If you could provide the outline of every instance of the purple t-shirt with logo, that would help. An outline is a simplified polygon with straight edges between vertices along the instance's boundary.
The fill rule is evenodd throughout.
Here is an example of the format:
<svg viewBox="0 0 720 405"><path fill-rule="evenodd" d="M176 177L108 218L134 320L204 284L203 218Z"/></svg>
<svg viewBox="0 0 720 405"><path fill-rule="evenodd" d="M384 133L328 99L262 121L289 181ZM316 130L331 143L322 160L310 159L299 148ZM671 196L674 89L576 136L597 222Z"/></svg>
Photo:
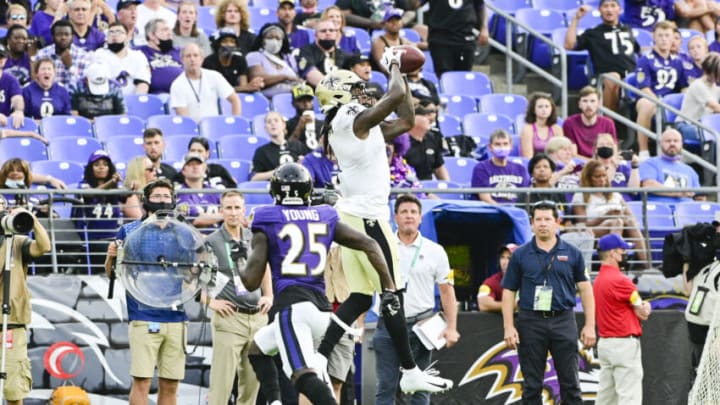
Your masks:
<svg viewBox="0 0 720 405"><path fill-rule="evenodd" d="M75 45L84 49L87 51L93 51L103 46L105 42L105 36L103 32L94 27L89 27L88 31L85 37L81 38L75 33L73 33L73 42Z"/></svg>
<svg viewBox="0 0 720 405"><path fill-rule="evenodd" d="M21 89L18 80L13 76L9 74L3 74L0 77L0 113L1 113L7 116L12 112L11 105L11 98L16 95L21 95Z"/></svg>
<svg viewBox="0 0 720 405"><path fill-rule="evenodd" d="M54 83L49 90L44 90L35 82L31 82L29 85L23 88L22 93L25 103L25 115L34 119L41 119L45 117L56 115L71 115L71 101L69 93L65 87L58 83Z"/></svg>
<svg viewBox="0 0 720 405"><path fill-rule="evenodd" d="M30 82L31 78L30 72L31 70L31 62L30 57L27 53L23 53L19 59L14 59L9 55L4 66L3 71L12 75L17 79L22 86Z"/></svg>
<svg viewBox="0 0 720 405"><path fill-rule="evenodd" d="M177 198L177 210L185 216L192 219L202 214L207 213L217 214L219 212L220 202L220 194L190 193L185 194L179 194ZM187 185L183 184L178 187L178 189L188 189ZM203 188L211 189L208 184L204 184Z"/></svg>
<svg viewBox="0 0 720 405"><path fill-rule="evenodd" d="M511 192L515 189L529 187L530 183L529 175L524 165L508 161L506 166L496 166L491 159L480 162L474 167L471 182L471 187L485 187L498 189L498 191L491 193L491 197L498 203L514 203L518 198L518 194Z"/></svg>
<svg viewBox="0 0 720 405"><path fill-rule="evenodd" d="M329 251L334 235L335 228L338 221L338 215L334 208L327 205L309 206L289 206L272 205L255 207L251 228L252 232L262 232L267 236L269 261L271 269L272 280L276 295L291 286L299 286L312 289L324 294L325 288L324 276L320 266L324 266L325 258L319 255L322 250L318 250L317 246L324 246L325 252ZM292 266L296 265L304 269L304 273L296 274L283 273L283 263L289 255L293 255ZM289 225L298 232L288 232L287 225Z"/></svg>
<svg viewBox="0 0 720 405"><path fill-rule="evenodd" d="M174 48L166 54L145 45L137 48L140 51L145 55L148 60L151 70L151 74L150 93L169 93L172 82L183 72L183 66L181 60L179 48Z"/></svg>

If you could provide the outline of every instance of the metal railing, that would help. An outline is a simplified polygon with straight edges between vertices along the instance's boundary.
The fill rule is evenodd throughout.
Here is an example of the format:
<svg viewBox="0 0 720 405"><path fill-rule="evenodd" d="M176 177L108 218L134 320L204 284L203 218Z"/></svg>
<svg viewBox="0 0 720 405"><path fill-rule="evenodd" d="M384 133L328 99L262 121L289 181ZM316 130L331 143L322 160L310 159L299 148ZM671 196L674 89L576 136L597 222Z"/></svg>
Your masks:
<svg viewBox="0 0 720 405"><path fill-rule="evenodd" d="M556 44L549 38L518 20L513 16L491 2L485 2L486 7L492 10L495 14L504 18L506 22L505 29L505 44L500 43L491 37L489 39L489 45L505 54L506 61L505 66L506 84L508 89L507 93L512 93L513 79L513 61L529 69L560 89L560 106L561 112L560 116L567 117L568 109L568 92L567 88L568 78L567 79L568 61L567 52L563 47ZM554 56L559 56L560 68L560 77L559 79L552 74L544 70L521 54L513 51L513 36L516 31L515 27L521 28L522 32L530 36L535 40L539 40L548 45Z"/></svg>
<svg viewBox="0 0 720 405"><path fill-rule="evenodd" d="M685 121L697 127L699 131L712 134L715 150L716 160L720 155L720 135L718 131L684 115L681 111L666 103L662 99L646 93L641 90L610 74L601 74L597 83L598 91L603 95L603 90L604 80L607 80L621 87L624 91L632 93L651 102L657 106L655 116L655 131L650 130L639 125L635 122L616 112L608 108L601 105L600 110L603 114L615 120L636 131L644 134L658 142L663 129L665 109L681 117ZM683 149L683 157L688 160L701 166L714 174L716 180L716 184L720 184L720 163L713 164L698 156ZM720 194L716 197L720 200Z"/></svg>

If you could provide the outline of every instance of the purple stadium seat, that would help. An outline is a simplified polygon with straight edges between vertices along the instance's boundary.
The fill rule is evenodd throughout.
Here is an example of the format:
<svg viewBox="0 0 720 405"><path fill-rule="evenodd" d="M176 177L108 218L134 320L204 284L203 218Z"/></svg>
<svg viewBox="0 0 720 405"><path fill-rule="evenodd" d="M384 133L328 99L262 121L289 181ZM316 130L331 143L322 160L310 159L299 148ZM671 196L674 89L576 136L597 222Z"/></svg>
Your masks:
<svg viewBox="0 0 720 405"><path fill-rule="evenodd" d="M463 117L469 114L478 112L477 100L473 97L455 94L449 95L440 95L441 104L445 105L445 113L459 117Z"/></svg>
<svg viewBox="0 0 720 405"><path fill-rule="evenodd" d="M247 160L251 161L257 148L269 142L269 138L260 137L253 135L230 135L221 138L218 142L218 148L219 156L224 159L228 159Z"/></svg>
<svg viewBox="0 0 720 405"><path fill-rule="evenodd" d="M505 45L506 35L506 26L508 25L505 18L497 14L493 14L488 23L490 35L497 41ZM501 0L494 3L507 13L514 16L515 12L519 9L532 7L532 0Z"/></svg>
<svg viewBox="0 0 720 405"><path fill-rule="evenodd" d="M156 95L151 94L141 95L131 94L124 96L127 108L128 114L136 116L142 119L146 119L151 116L155 115L166 114L167 112L164 103L161 98Z"/></svg>
<svg viewBox="0 0 720 405"><path fill-rule="evenodd" d="M196 122L191 118L183 116L173 115L155 115L147 118L146 123L146 128L157 128L161 130L164 136L187 135L195 135L199 134L199 129Z"/></svg>
<svg viewBox="0 0 720 405"><path fill-rule="evenodd" d="M206 117L200 121L200 134L205 137L214 141L215 142L223 136L230 135L248 135L252 134L252 128L250 122L246 119L242 117L230 116L217 116L213 117Z"/></svg>
<svg viewBox="0 0 720 405"><path fill-rule="evenodd" d="M42 135L50 141L56 138L66 136L89 137L94 137L93 130L91 121L81 116L61 115L57 115L43 118L40 123L40 130Z"/></svg>
<svg viewBox="0 0 720 405"><path fill-rule="evenodd" d="M145 128L145 122L140 118L135 116L113 115L106 115L94 118L94 128L95 136L99 141L104 141L112 136L123 135L130 135L137 136L142 135Z"/></svg>
<svg viewBox="0 0 720 405"><path fill-rule="evenodd" d="M710 223L720 218L715 217L720 211L720 204L712 202L684 202L675 205L675 216L678 228L684 227L688 225L693 225L699 222L705 222Z"/></svg>
<svg viewBox="0 0 720 405"><path fill-rule="evenodd" d="M361 28L351 27L344 27L344 35L348 37L355 37L357 41L358 47L363 54L369 54L372 45L371 38L367 30Z"/></svg>
<svg viewBox="0 0 720 405"><path fill-rule="evenodd" d="M231 159L213 159L208 162L222 165L235 179L239 183L243 182L248 181L252 162L247 160Z"/></svg>
<svg viewBox="0 0 720 405"><path fill-rule="evenodd" d="M272 204L273 200L269 193L270 181L247 181L245 182L239 182L238 187L239 191L244 192L245 204ZM250 193L251 190L265 191L258 193Z"/></svg>
<svg viewBox="0 0 720 405"><path fill-rule="evenodd" d="M118 136L110 138L105 142L106 149L113 161L126 163L136 157L145 155L143 147L143 139L141 135L137 136L128 135L126 136Z"/></svg>
<svg viewBox="0 0 720 405"><path fill-rule="evenodd" d="M43 142L33 138L25 137L16 137L12 138L6 138L0 139L0 162L14 158L19 158L31 162L39 161L48 159L48 154L46 146Z"/></svg>
<svg viewBox="0 0 720 405"><path fill-rule="evenodd" d="M566 26L564 15L560 12L547 9L524 8L516 11L515 16L520 22L525 24L536 31L550 38L554 29L561 27ZM549 45L529 34L522 36L518 36L517 44L522 50L521 41L525 40L525 46L527 58L534 63L542 68L546 69L552 67L552 53Z"/></svg>
<svg viewBox="0 0 720 405"><path fill-rule="evenodd" d="M49 156L52 160L61 161L71 161L76 162L84 166L91 154L98 150L103 149L102 145L97 139L89 137L64 136L52 140L48 146ZM114 160L114 155L110 158Z"/></svg>
<svg viewBox="0 0 720 405"><path fill-rule="evenodd" d="M495 114L502 114L511 117L515 117L519 114L525 114L528 102L524 96L515 94L499 93L482 96L480 103L480 112Z"/></svg>
<svg viewBox="0 0 720 405"><path fill-rule="evenodd" d="M438 124L440 131L443 135L447 137L456 135L463 134L462 122L458 117L448 114L438 115Z"/></svg>
<svg viewBox="0 0 720 405"><path fill-rule="evenodd" d="M82 181L84 173L84 166L78 162L74 161L56 160L49 160L45 161L37 161L32 164L32 168L33 172L52 176L61 180L68 185L72 184L76 184Z"/></svg>
<svg viewBox="0 0 720 405"><path fill-rule="evenodd" d="M459 184L468 185L470 184L474 167L477 163L475 159L460 157L444 157L445 165L449 173L451 181Z"/></svg>
<svg viewBox="0 0 720 405"><path fill-rule="evenodd" d="M459 183L451 181L435 180L421 180L420 183L424 189L449 189L460 188L463 186ZM462 193L436 193L436 195L442 199L459 200L465 199L464 198Z"/></svg>
<svg viewBox="0 0 720 405"><path fill-rule="evenodd" d="M440 78L440 90L443 94L450 95L461 95L473 97L477 99L485 95L493 93L493 89L492 82L487 75L481 72L467 71L447 71Z"/></svg>
<svg viewBox="0 0 720 405"><path fill-rule="evenodd" d="M166 139L163 160L170 162L182 162L185 155L188 151L188 145L190 141L195 135L177 135ZM210 158L217 158L217 147L215 142L209 139L210 153Z"/></svg>
<svg viewBox="0 0 720 405"><path fill-rule="evenodd" d="M512 119L502 114L474 113L468 114L463 118L463 127L466 134L474 137L478 136L486 141L494 130L499 129L505 130L510 134L515 133L514 125Z"/></svg>
<svg viewBox="0 0 720 405"><path fill-rule="evenodd" d="M270 101L260 93L238 93L238 97L240 98L242 109L242 116L246 118L250 119L259 114L264 114L270 110ZM230 107L230 103L223 98L220 102L222 107L222 115L232 115L232 111Z"/></svg>

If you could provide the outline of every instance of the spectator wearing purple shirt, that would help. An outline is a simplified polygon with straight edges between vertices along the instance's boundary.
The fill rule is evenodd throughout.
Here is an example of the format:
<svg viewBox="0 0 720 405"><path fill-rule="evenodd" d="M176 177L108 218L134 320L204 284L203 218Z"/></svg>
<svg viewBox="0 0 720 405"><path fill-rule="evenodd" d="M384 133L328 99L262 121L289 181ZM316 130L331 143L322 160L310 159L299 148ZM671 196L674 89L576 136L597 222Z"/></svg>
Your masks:
<svg viewBox="0 0 720 405"><path fill-rule="evenodd" d="M28 52L30 43L27 28L20 25L13 25L9 28L5 39L8 52L8 58L3 69L6 72L14 76L20 83L23 86L31 81L30 68L30 56Z"/></svg>
<svg viewBox="0 0 720 405"><path fill-rule="evenodd" d="M37 10L33 16L29 30L30 34L39 38L44 45L52 43L53 39L51 31L51 27L55 19L55 15L59 7L64 4L62 0L46 0L41 2L42 8L41 10Z"/></svg>
<svg viewBox="0 0 720 405"><path fill-rule="evenodd" d="M67 89L60 84L55 82L55 63L49 58L44 58L37 61L34 66L34 73L35 79L30 84L23 88L22 93L25 104L25 115L34 119L39 120L45 117L56 115L71 115L71 103L70 96Z"/></svg>
<svg viewBox="0 0 720 405"><path fill-rule="evenodd" d="M507 160L511 150L512 141L509 134L503 130L496 130L491 134L489 148L492 158L480 162L474 167L471 182L471 187L496 188L498 192L488 193L480 193L475 197L490 204L507 203L513 203L518 200L518 195L512 191L516 189L529 187L530 183L529 175L525 166Z"/></svg>
<svg viewBox="0 0 720 405"><path fill-rule="evenodd" d="M184 193L178 194L177 205L177 209L184 215L192 220L192 224L197 227L216 227L222 222L222 216L219 212L220 200L220 194L192 193ZM212 189L209 184L204 182L207 167L204 156L201 154L191 152L185 155L182 171L185 181L177 189Z"/></svg>
<svg viewBox="0 0 720 405"><path fill-rule="evenodd" d="M681 58L671 53L675 24L664 20L654 26L653 37L654 47L650 52L642 56L638 61L636 71L637 86L645 93L660 98L668 94L680 92L688 86L686 75ZM650 129L656 113L657 106L647 98L640 98L636 103L637 117L636 123L644 128ZM639 156L641 160L649 158L648 137L638 130L638 142Z"/></svg>
<svg viewBox="0 0 720 405"><path fill-rule="evenodd" d="M72 40L73 36L71 23L66 20L59 20L52 25L53 44L41 49L34 57L33 62L43 58L50 58L54 61L57 81L67 87L76 83L85 76L85 70L90 61L90 56L85 50L73 44Z"/></svg>
<svg viewBox="0 0 720 405"><path fill-rule="evenodd" d="M91 2L88 0L71 0L68 4L68 16L73 29L73 43L78 46L88 51L93 51L103 46L105 42L105 35L99 30L91 25Z"/></svg>
<svg viewBox="0 0 720 405"><path fill-rule="evenodd" d="M8 126L11 120L12 126L17 129L23 125L24 121L24 101L21 93L21 89L18 80L10 74L0 71L0 126ZM7 60L8 52L4 45L0 45L0 67L4 66Z"/></svg>
<svg viewBox="0 0 720 405"><path fill-rule="evenodd" d="M172 32L170 28L164 20L160 19L153 19L148 22L145 29L147 44L138 48L146 57L150 65L151 73L150 93L169 93L171 85L176 78L183 72L183 67L179 49L173 47Z"/></svg>
<svg viewBox="0 0 720 405"><path fill-rule="evenodd" d="M277 23L284 28L287 36L289 40L291 49L299 49L304 46L310 44L312 41L308 31L303 29L298 28L294 21L296 14L296 0L280 0L276 13L278 19Z"/></svg>

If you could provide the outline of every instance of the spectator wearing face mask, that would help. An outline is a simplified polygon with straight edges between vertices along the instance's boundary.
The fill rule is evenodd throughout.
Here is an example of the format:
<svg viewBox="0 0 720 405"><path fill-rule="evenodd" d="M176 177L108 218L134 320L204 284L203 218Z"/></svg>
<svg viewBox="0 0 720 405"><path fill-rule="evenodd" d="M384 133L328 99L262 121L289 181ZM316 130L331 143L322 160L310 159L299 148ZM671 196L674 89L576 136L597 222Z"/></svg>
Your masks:
<svg viewBox="0 0 720 405"><path fill-rule="evenodd" d="M258 91L264 87L264 79L259 76L255 77L251 80L248 79L249 69L245 56L238 50L238 38L233 29L225 27L215 32L211 37L211 44L212 54L208 55L203 62L202 67L219 72L232 85L236 92L254 92Z"/></svg>
<svg viewBox="0 0 720 405"><path fill-rule="evenodd" d="M507 203L513 203L517 201L519 196L513 189L529 187L530 181L527 169L522 165L508 160L511 150L512 140L509 134L503 130L496 130L490 136L489 147L491 158L480 162L474 167L471 182L471 187L496 188L498 192L486 193L480 193L473 197L490 204Z"/></svg>
<svg viewBox="0 0 720 405"><path fill-rule="evenodd" d="M119 22L110 23L107 35L107 47L98 49L94 54L94 61L99 62L108 67L111 78L116 81L121 88L124 95L135 94L148 94L151 78L151 73L149 64L147 59L143 53L137 50L131 49L128 45L128 35L127 30L123 24Z"/></svg>
<svg viewBox="0 0 720 405"><path fill-rule="evenodd" d="M247 62L249 69L249 79L254 81L258 77L262 78L264 85L262 92L267 98L278 94L291 92L293 86L301 81L297 73L297 63L291 52L288 38L285 32L278 24L268 23L262 27L251 48L251 52L247 56Z"/></svg>
<svg viewBox="0 0 720 405"><path fill-rule="evenodd" d="M298 59L298 66L300 74L311 85L315 86L333 69L343 67L351 56L338 47L336 41L340 34L339 30L334 22L327 20L319 22L316 26L315 31L315 42L302 48Z"/></svg>
<svg viewBox="0 0 720 405"><path fill-rule="evenodd" d="M145 33L148 44L137 48L143 53L147 59L151 70L151 79L149 92L153 94L164 93L169 93L171 84L183 71L183 67L179 49L173 46L172 35L169 25L163 19L153 19L148 22L145 27Z"/></svg>

